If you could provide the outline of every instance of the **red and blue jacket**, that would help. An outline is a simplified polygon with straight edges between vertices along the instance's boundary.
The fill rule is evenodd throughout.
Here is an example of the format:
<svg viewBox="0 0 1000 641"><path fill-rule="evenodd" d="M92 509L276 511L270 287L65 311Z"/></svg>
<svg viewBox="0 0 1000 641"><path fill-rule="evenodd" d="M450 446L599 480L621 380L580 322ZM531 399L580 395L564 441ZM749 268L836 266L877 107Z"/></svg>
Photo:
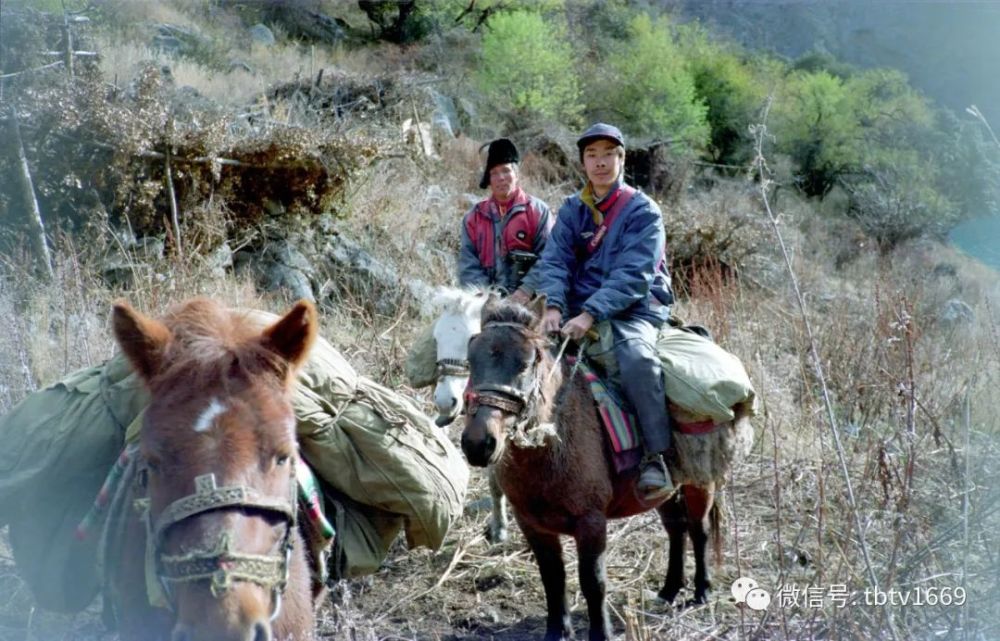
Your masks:
<svg viewBox="0 0 1000 641"><path fill-rule="evenodd" d="M512 252L528 252L540 257L552 227L552 219L549 207L541 200L516 189L506 214L501 217L499 204L493 197L481 201L467 212L463 219L461 233L461 246L458 261L458 284L463 287L497 287L511 293L520 286L532 294L537 287L536 269L532 267L524 274L520 273Z"/></svg>

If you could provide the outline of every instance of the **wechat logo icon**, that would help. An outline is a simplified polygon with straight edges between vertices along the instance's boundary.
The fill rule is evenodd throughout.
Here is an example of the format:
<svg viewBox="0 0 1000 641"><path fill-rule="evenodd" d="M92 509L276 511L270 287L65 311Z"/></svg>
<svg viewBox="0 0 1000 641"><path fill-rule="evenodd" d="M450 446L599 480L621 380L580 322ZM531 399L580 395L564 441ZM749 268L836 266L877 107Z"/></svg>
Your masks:
<svg viewBox="0 0 1000 641"><path fill-rule="evenodd" d="M744 604L752 610L761 611L766 610L769 605L771 600L771 596L769 592L759 587L758 583L754 579L747 577L740 577L734 581L731 587L731 592L737 604Z"/></svg>

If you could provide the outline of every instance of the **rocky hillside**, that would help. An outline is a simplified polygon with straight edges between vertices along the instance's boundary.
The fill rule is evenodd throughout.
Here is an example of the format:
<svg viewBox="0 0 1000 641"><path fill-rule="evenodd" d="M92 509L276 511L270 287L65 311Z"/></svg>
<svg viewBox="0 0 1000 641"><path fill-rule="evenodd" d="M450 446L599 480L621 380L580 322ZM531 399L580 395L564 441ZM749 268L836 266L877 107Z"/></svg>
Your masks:
<svg viewBox="0 0 1000 641"><path fill-rule="evenodd" d="M121 296L154 313L194 293L275 311L299 296L319 302L324 333L362 373L427 403L429 391L407 389L400 366L414 335L430 322L432 288L453 282L461 214L480 197L481 144L504 133L520 145L525 187L554 206L580 186L572 122L599 112L578 110L564 120L533 111L548 103L495 106L477 80L492 17L525 3L418 3L405 21L404 3L111 0L87 6L38 1L0 7L0 315L9 322L0 341L0 412L48 382L109 356L108 302ZM609 592L616 630L627 639L990 638L999 614L1000 433L993 400L1000 377L1000 286L996 274L941 243L939 230L917 226L888 242L858 203L879 206L877 223L933 213L940 193L915 202L873 183L925 187L930 174L893 172L904 162L930 172L917 147L862 159L886 165L849 172L831 190L810 196L797 178L803 170L795 146L784 147L795 112L762 114L767 95L747 69L770 73L770 63L740 65L743 56L706 48L724 78L714 102L771 127L726 129L727 121L690 104L668 114L706 136L692 149L666 135L631 136L627 175L662 203L679 298L678 315L706 325L721 344L743 360L764 403L751 455L723 490L725 551L714 571L715 596L706 607L674 610L652 598L666 568L665 541L655 514L616 523L609 532ZM376 575L335 585L318 633L322 639L521 639L541 637L544 599L531 556L518 532L496 547L484 540L486 477L475 473L467 515L438 551L410 551L400 540ZM526 3L554 15L588 53L574 61L627 65L634 59L615 49L618 41L654 42L665 24L634 16L632 3ZM0 546L0 639L103 639L96 606L74 618L39 612ZM883 606L864 600L876 584L881 591L963 590L963 605ZM776 595L768 612L752 611L733 602L728 586L748 575ZM887 89L898 113L923 117L926 107L890 76L860 78ZM847 132L873 143L929 131L867 121ZM776 38L806 28L790 13L758 29ZM583 631L583 606L572 568L569 584L577 631ZM846 101L837 82L819 74L815 85ZM552 26L520 13L510 23L535 30ZM629 80L633 85L665 66L657 62ZM842 588L851 598L840 606L829 597ZM663 80L679 86L687 68ZM781 589L800 597L778 602ZM843 152L850 135L830 147Z"/></svg>

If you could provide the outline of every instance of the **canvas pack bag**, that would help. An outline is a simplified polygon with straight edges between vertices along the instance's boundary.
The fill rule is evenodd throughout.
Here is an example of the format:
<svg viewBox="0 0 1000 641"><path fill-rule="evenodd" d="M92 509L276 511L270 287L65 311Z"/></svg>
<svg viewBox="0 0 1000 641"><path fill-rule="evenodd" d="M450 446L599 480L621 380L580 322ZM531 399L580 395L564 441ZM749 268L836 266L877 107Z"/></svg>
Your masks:
<svg viewBox="0 0 1000 641"><path fill-rule="evenodd" d="M711 418L717 423L732 421L734 417L733 407L743 404L752 416L757 413L758 400L745 368L738 358L712 341L697 334L668 326L663 328L658 338L656 347L662 364L665 392L670 401L694 416Z"/></svg>
<svg viewBox="0 0 1000 641"><path fill-rule="evenodd" d="M437 344L433 333L434 327L433 323L419 333L407 355L404 370L410 386L416 389L429 386L435 385L437 380Z"/></svg>
<svg viewBox="0 0 1000 641"><path fill-rule="evenodd" d="M757 414L758 400L743 364L738 358L709 339L697 334L665 325L657 337L656 349L661 362L665 393L670 402L684 410L687 417L710 418L717 424L734 420L734 406L745 404L751 415ZM593 326L597 336L588 345L586 352L589 359L599 365L614 385L620 385L620 374L614 352L614 339L610 322L605 320Z"/></svg>
<svg viewBox="0 0 1000 641"><path fill-rule="evenodd" d="M96 567L97 537L77 539L76 528L91 507L108 471L122 449L125 431L149 401L144 385L121 358L83 370L26 397L0 420L0 525L9 524L10 543L18 569L41 608L61 612L77 612L90 604L102 582Z"/></svg>

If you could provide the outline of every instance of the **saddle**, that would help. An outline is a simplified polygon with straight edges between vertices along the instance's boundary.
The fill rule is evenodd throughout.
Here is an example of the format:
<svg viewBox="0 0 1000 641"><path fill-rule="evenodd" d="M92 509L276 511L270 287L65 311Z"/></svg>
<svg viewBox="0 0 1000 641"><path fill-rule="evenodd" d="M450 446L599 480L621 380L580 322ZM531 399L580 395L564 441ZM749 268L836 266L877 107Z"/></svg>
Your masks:
<svg viewBox="0 0 1000 641"><path fill-rule="evenodd" d="M608 349L604 353L587 351L583 356L567 357L587 382L611 445L616 472L620 473L637 466L642 458L641 439L637 420L622 392L616 364L611 363L611 367L604 367L614 356ZM720 425L711 418L697 416L671 402L669 398L665 398L672 421L673 432L688 435L701 435L713 433ZM699 330L693 329L688 331L704 336ZM610 369L617 375L609 375L606 369ZM594 353L600 354L598 358L593 357Z"/></svg>

